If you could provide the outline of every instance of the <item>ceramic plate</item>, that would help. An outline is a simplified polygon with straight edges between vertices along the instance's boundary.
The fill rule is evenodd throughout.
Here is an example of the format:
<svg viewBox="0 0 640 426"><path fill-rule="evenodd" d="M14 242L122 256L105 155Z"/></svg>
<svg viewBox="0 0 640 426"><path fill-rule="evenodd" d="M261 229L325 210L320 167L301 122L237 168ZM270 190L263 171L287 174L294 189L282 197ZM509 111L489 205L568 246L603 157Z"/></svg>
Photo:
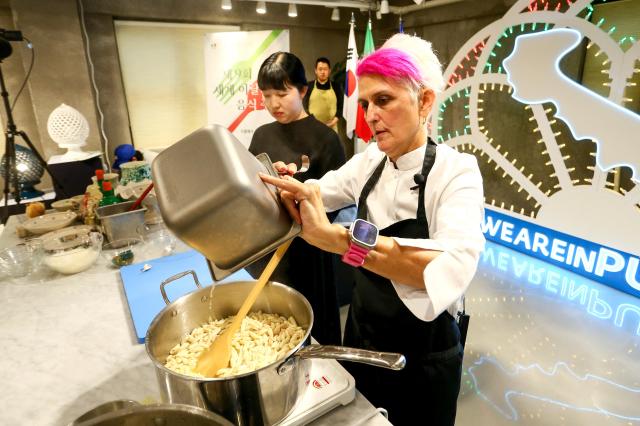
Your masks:
<svg viewBox="0 0 640 426"><path fill-rule="evenodd" d="M22 225L27 231L33 234L42 234L63 228L71 224L76 218L76 213L69 211L62 212L59 212L47 214L30 219L24 222Z"/></svg>
<svg viewBox="0 0 640 426"><path fill-rule="evenodd" d="M75 207L75 202L70 199L65 199L63 200L56 201L51 204L51 206L56 210L62 212L66 211L71 210Z"/></svg>

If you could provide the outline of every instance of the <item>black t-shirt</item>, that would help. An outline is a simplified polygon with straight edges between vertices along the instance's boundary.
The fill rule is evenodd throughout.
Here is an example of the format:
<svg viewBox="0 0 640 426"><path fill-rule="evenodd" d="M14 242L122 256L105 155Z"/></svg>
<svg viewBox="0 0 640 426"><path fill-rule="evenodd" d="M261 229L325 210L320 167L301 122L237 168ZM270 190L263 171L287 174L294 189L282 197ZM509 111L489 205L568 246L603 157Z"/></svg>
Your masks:
<svg viewBox="0 0 640 426"><path fill-rule="evenodd" d="M324 344L341 344L338 301L333 263L335 260L333 255L310 245L297 236L272 275L271 280L291 286L301 292L310 302L315 316L312 336ZM331 129L311 116L302 119L285 125L275 122L261 126L254 133L249 149L252 154L267 153L273 162L280 161L287 163L296 163L299 169L301 165L301 155L305 154L311 159L308 172L295 174L295 178L301 181L312 178L319 179L327 172L338 168L345 163L345 154L337 134ZM246 267L247 271L257 279L273 254L271 253Z"/></svg>
<svg viewBox="0 0 640 426"><path fill-rule="evenodd" d="M327 171L337 169L345 163L345 153L337 133L311 116L307 117L287 124L275 122L264 125L255 130L249 149L252 154L267 153L273 162L282 161L287 164L294 163L300 168L301 164L301 155L306 154L310 160L309 171L295 175L296 179L303 181L307 179L320 179Z"/></svg>

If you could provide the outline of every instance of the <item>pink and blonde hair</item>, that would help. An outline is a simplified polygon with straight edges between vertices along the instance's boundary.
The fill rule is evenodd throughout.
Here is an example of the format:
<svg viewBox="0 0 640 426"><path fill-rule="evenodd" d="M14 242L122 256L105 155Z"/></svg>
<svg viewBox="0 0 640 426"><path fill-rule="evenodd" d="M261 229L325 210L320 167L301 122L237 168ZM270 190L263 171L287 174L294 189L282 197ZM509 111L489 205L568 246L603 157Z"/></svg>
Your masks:
<svg viewBox="0 0 640 426"><path fill-rule="evenodd" d="M378 75L396 82L406 84L412 91L417 91L422 87L429 89L436 93L441 92L444 87L444 79L442 73L442 67L433 50L430 43L418 37L401 34L397 34L392 37L378 50L362 59L358 65L356 72L357 77L368 75Z"/></svg>
<svg viewBox="0 0 640 426"><path fill-rule="evenodd" d="M421 78L420 72L414 62L409 55L400 50L393 48L381 48L364 58L357 66L356 74L358 77L372 74L377 75L397 81L412 80L419 85Z"/></svg>

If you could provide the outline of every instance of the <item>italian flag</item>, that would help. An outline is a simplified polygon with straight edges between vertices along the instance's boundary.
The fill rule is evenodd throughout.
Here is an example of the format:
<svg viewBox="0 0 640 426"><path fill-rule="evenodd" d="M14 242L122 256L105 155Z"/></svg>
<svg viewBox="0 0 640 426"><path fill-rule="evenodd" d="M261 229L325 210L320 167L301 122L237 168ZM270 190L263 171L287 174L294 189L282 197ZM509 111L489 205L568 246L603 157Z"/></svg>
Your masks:
<svg viewBox="0 0 640 426"><path fill-rule="evenodd" d="M357 103L357 114L355 128L355 132L358 137L368 143L373 135L371 130L366 122L365 118L365 114L363 108ZM372 26L370 18L368 22L365 38L365 41L362 58L374 52L375 48L372 36Z"/></svg>

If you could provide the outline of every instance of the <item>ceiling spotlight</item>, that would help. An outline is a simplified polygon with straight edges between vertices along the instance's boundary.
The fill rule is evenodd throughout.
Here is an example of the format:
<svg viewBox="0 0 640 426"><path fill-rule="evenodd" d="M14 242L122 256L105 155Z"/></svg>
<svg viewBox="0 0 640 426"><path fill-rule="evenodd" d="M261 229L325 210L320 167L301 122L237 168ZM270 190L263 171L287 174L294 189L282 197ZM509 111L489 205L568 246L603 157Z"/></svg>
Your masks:
<svg viewBox="0 0 640 426"><path fill-rule="evenodd" d="M224 10L230 10L232 9L232 5L231 0L222 0L221 7Z"/></svg>
<svg viewBox="0 0 640 426"><path fill-rule="evenodd" d="M256 8L256 12L259 14L266 14L267 10L265 1L258 1L257 4Z"/></svg>
<svg viewBox="0 0 640 426"><path fill-rule="evenodd" d="M389 5L388 0L382 0L380 4L380 13L383 14L388 14L389 12Z"/></svg>
<svg viewBox="0 0 640 426"><path fill-rule="evenodd" d="M414 0L414 2L418 5L422 4L423 2L423 0Z"/></svg>
<svg viewBox="0 0 640 426"><path fill-rule="evenodd" d="M290 3L289 5L288 12L288 16L291 17L296 17L298 16L296 4L294 3Z"/></svg>
<svg viewBox="0 0 640 426"><path fill-rule="evenodd" d="M334 21L339 21L340 19L340 13L338 8L333 8L333 10L331 16L331 20Z"/></svg>

